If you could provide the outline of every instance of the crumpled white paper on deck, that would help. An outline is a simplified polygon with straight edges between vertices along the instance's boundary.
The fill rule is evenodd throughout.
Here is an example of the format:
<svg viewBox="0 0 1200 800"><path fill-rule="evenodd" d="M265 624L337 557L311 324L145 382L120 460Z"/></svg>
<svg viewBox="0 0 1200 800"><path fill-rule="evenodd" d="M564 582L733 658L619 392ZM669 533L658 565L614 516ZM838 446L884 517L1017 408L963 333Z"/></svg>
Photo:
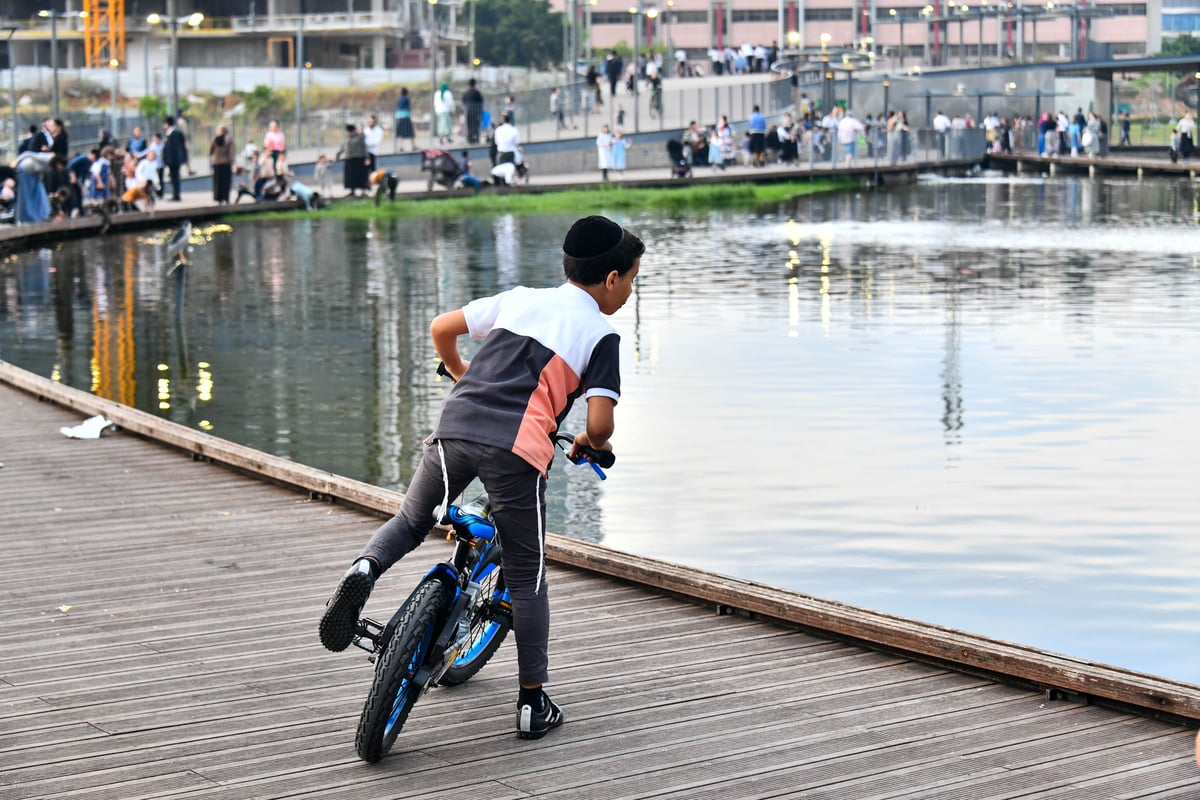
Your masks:
<svg viewBox="0 0 1200 800"><path fill-rule="evenodd" d="M61 427L61 432L69 438L84 439L96 439L115 428L115 423L100 415L89 418L75 427Z"/></svg>

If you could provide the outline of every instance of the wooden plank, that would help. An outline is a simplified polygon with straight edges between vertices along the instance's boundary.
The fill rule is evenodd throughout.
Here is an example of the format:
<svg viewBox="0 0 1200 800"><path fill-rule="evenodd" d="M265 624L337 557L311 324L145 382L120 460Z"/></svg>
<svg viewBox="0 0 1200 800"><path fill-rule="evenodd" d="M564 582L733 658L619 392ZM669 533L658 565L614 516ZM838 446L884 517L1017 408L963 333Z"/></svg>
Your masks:
<svg viewBox="0 0 1200 800"><path fill-rule="evenodd" d="M548 559L703 602L740 610L822 632L989 674L1141 708L1151 712L1200 719L1200 687L1146 674L1049 653L1003 641L704 572L661 561L613 551L601 546L550 535L547 544ZM387 513L399 506L400 495L264 454L52 382L0 361L0 381L84 414L103 414L125 430L241 470L357 507Z"/></svg>
<svg viewBox="0 0 1200 800"><path fill-rule="evenodd" d="M741 614L715 614L712 608L570 567L553 565L552 692L569 717L563 728L541 742L523 742L512 734L516 663L511 641L467 686L435 690L417 705L391 756L370 768L354 757L354 731L372 672L364 653L327 654L316 641L315 625L328 590L377 521L337 505L297 502L285 490L237 478L211 464L161 458L170 451L122 434L90 444L58 440L56 426L69 412L32 402L10 418L13 392L0 386L0 417L46 428L54 438L28 437L14 450L7 427L0 427L0 448L24 486L41 486L46 504L61 508L78 486L87 484L91 512L70 511L74 537L57 516L28 515L19 531L0 523L0 543L21 552L5 573L20 590L0 590L0 797L229 798L437 798L486 791L501 797L793 797L854 798L958 792L975 800L1011 797L1013 784L1040 800L1038 787L1067 796L1090 779L1120 797L1119 771L1128 767L1133 800L1161 791L1139 776L1163 767L1173 788L1191 735L1177 726L1100 707L1048 701L1038 693ZM372 596L371 608L385 616L447 547L432 541L399 564ZM0 521L23 502L20 494L0 492ZM41 581L46 560L62 565L49 592ZM64 615L55 609L60 595L80 602ZM1052 770L1059 762L1079 766L1069 777ZM120 486L133 480L140 489L121 497ZM115 476L109 462L118 452L123 472ZM68 476L31 482L27 473ZM209 512L235 508L232 520Z"/></svg>

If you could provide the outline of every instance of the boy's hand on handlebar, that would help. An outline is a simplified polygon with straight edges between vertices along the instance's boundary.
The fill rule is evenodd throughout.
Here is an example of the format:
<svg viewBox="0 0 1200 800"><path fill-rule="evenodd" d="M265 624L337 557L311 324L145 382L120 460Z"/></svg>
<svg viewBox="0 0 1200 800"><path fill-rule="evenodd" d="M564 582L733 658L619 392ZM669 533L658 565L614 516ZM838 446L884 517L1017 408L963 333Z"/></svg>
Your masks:
<svg viewBox="0 0 1200 800"><path fill-rule="evenodd" d="M459 358L459 362L455 369L448 367L446 361L440 361L437 368L437 374L450 379L453 382L457 382L465 373L469 366L469 362Z"/></svg>
<svg viewBox="0 0 1200 800"><path fill-rule="evenodd" d="M570 460L578 462L580 459L596 463L605 468L611 467L615 460L612 451L611 443L606 441L599 447L594 446L584 431L575 436L572 448L568 456Z"/></svg>

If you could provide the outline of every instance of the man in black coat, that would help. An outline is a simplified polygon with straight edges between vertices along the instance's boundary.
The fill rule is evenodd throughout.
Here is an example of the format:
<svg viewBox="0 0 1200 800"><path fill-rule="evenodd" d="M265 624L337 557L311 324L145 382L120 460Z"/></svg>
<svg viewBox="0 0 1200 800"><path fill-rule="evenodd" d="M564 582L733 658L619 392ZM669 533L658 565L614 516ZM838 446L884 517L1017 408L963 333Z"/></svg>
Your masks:
<svg viewBox="0 0 1200 800"><path fill-rule="evenodd" d="M617 85L620 80L624 67L622 60L615 50L612 50L606 59L604 66L605 75L610 85L610 96L615 97L617 90Z"/></svg>
<svg viewBox="0 0 1200 800"><path fill-rule="evenodd" d="M477 87L476 81L473 77L468 83L468 88L461 97L465 108L466 124L466 136L468 143L477 144L480 139L480 131L484 101L484 97Z"/></svg>
<svg viewBox="0 0 1200 800"><path fill-rule="evenodd" d="M171 201L181 201L181 168L188 160L187 145L185 135L178 128L174 117L168 116L165 121L164 143L162 156L164 165L168 169L172 192Z"/></svg>

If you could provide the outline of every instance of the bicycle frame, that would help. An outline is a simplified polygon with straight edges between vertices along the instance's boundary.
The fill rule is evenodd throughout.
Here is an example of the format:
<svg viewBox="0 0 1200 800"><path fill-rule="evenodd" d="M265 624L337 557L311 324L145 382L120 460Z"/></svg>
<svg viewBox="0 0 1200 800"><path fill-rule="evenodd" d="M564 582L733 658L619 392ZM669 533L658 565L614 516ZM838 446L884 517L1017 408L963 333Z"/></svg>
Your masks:
<svg viewBox="0 0 1200 800"><path fill-rule="evenodd" d="M469 503L449 506L441 523L452 527L450 537L455 543L451 557L431 568L385 625L365 617L360 619L353 644L369 653L369 660L375 664L375 676L360 718L355 744L360 757L371 764L382 758L391 748L417 700L432 686L454 686L466 682L492 658L514 624L511 597L505 581L501 544L491 515L490 499L484 493ZM615 459L611 452L577 447L571 435L557 434L553 441L577 464L588 463L602 479Z"/></svg>
<svg viewBox="0 0 1200 800"><path fill-rule="evenodd" d="M470 628L460 631L465 609L474 605L481 587L474 579L474 566L486 562L489 555L498 544L495 527L490 514L490 501L484 493L465 505L450 505L441 523L451 525L455 547L450 558L433 566L418 584L416 588L434 579L454 590L454 596L450 607L445 614L427 658L414 679L423 691L440 679L462 653ZM371 654L369 659L373 664L384 650L404 615L408 605L407 599L384 626L365 616L360 622L359 634L352 643ZM495 608L488 599L487 613L499 623L511 628L512 622L511 601L505 587Z"/></svg>

